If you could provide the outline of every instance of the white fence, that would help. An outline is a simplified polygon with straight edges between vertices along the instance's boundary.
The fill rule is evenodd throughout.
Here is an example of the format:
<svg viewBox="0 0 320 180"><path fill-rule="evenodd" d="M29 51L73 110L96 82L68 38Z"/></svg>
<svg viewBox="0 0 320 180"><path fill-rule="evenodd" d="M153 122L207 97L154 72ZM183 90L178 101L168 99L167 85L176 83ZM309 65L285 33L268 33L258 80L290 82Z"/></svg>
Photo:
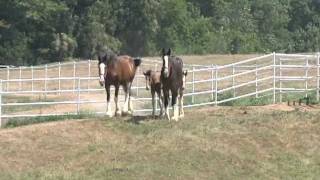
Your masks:
<svg viewBox="0 0 320 180"><path fill-rule="evenodd" d="M281 102L287 93L303 92L307 97L309 92L316 92L316 97L319 101L319 54L310 55L288 54L278 54L275 53L253 58L235 63L221 66L213 65L209 66L201 65L184 65L188 69L187 86L185 94L185 107L193 107L207 105L216 105L251 96L258 98L270 96L272 103ZM62 63L41 66L29 67L8 67L0 69L0 113L0 120L9 118L77 114L83 111L89 111L92 113L105 113L104 106L106 102L103 88L98 86L97 66L97 62L89 60L80 62ZM145 90L145 81L142 71L148 69L159 70L161 63L158 61L143 59L142 65L138 71L132 87L135 113L143 113L151 111L151 102L150 93ZM89 104L93 106L84 106Z"/></svg>

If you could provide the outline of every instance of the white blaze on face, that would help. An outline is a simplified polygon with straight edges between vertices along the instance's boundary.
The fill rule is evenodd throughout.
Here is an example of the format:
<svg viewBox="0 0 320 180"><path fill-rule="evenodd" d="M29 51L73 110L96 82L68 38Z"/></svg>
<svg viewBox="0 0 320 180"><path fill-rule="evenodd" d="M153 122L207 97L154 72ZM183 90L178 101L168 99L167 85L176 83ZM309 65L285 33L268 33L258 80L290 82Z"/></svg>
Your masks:
<svg viewBox="0 0 320 180"><path fill-rule="evenodd" d="M168 63L169 59L169 58L166 54L164 57L164 72L167 77L168 75L168 65L169 61Z"/></svg>
<svg viewBox="0 0 320 180"><path fill-rule="evenodd" d="M100 76L99 74L100 78L100 82L104 82L105 66L104 62L103 64L102 62L99 66L100 70Z"/></svg>

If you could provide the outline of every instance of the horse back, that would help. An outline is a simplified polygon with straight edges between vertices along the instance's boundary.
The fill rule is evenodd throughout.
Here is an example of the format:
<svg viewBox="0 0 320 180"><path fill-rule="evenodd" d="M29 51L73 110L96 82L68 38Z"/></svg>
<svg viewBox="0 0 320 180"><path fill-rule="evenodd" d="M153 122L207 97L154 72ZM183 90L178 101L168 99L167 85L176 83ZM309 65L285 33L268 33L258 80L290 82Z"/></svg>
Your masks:
<svg viewBox="0 0 320 180"><path fill-rule="evenodd" d="M118 56L118 57L115 69L116 71L117 77L120 82L123 82L132 81L135 75L137 69L135 65L134 60L132 57L128 56Z"/></svg>

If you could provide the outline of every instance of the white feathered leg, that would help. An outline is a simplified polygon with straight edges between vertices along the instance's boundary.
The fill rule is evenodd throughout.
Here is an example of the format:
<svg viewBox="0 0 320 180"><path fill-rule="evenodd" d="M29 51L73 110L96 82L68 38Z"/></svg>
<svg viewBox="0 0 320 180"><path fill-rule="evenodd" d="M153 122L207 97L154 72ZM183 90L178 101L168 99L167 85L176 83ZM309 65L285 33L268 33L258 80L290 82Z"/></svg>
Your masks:
<svg viewBox="0 0 320 180"><path fill-rule="evenodd" d="M112 102L108 101L107 102L106 115L110 117L113 117L114 114L112 112L111 103Z"/></svg>
<svg viewBox="0 0 320 180"><path fill-rule="evenodd" d="M119 116L117 115L121 116L121 112L119 106L118 97L115 96L114 101L115 101L116 109L115 107L116 111L116 115Z"/></svg>

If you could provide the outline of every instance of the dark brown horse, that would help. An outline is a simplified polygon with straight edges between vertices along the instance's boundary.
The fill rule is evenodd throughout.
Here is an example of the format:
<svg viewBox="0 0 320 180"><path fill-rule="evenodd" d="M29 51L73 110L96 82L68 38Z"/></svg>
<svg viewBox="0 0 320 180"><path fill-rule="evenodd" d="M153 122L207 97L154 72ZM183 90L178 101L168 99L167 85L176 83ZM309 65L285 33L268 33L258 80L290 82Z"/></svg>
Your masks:
<svg viewBox="0 0 320 180"><path fill-rule="evenodd" d="M131 88L132 82L135 76L137 68L141 63L141 59L136 58L136 59L129 56L118 56L112 52L109 52L102 56L98 55L99 64L98 62L100 80L99 81L101 86L105 85L105 87L107 94L107 115L111 117L115 114L112 113L110 101L110 86L113 85L115 86L115 95L114 99L116 107L115 115L121 115L121 110L120 112L118 101L118 97L119 87L122 86L125 93L125 102L124 106L122 110L123 114L132 114L131 93Z"/></svg>
<svg viewBox="0 0 320 180"><path fill-rule="evenodd" d="M172 118L173 120L178 121L179 119L180 118L184 116L183 105L183 99L184 83L183 76L184 78L183 66L183 62L181 58L173 56L171 56L171 49L169 49L166 53L164 48L163 50L162 48L162 57L163 63L161 71L161 81L163 90L164 102L165 114L168 120L170 120L169 109L168 110L169 98L169 92L171 92L172 98L171 97L171 102L173 109L174 114ZM179 94L179 110L176 103L178 94Z"/></svg>
<svg viewBox="0 0 320 180"><path fill-rule="evenodd" d="M160 112L159 116L162 116L163 112L163 99L161 91L162 89L161 85L161 81L160 76L161 76L161 72L154 71L150 70L143 72L143 73L145 77L146 81L146 90L149 90L149 85L151 89L152 103L153 112L152 110L152 116L155 117L155 113L156 109L155 106L156 104L155 96L156 92L159 99L159 102Z"/></svg>

